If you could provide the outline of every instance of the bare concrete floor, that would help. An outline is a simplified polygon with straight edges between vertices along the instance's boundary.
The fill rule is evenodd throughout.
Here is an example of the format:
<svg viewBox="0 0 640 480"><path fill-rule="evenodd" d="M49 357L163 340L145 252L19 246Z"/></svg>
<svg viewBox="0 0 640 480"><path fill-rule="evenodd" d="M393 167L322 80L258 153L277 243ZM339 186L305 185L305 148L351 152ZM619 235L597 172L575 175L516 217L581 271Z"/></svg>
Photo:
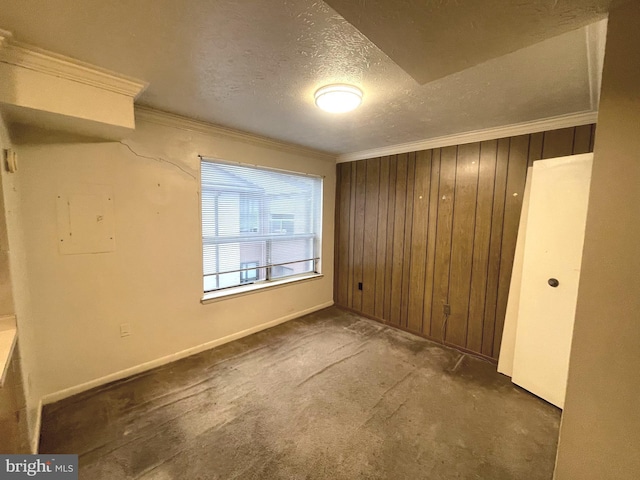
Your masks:
<svg viewBox="0 0 640 480"><path fill-rule="evenodd" d="M71 398L45 408L40 448L41 453L80 453L80 478L89 480L146 479L491 479L551 480L561 411L515 386L490 364L333 307L155 370Z"/></svg>

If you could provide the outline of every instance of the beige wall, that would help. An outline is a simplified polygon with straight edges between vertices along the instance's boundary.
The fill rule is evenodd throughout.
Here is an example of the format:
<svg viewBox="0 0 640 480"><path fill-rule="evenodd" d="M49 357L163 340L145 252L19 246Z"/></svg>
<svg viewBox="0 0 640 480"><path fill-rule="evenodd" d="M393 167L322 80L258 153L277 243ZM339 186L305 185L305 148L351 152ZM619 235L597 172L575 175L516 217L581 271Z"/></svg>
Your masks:
<svg viewBox="0 0 640 480"><path fill-rule="evenodd" d="M37 440L39 405L39 398L33 387L33 376L36 369L36 346L33 338L34 330L31 319L29 296L29 286L27 277L25 244L23 236L19 182L22 174L20 170L16 173L8 173L4 163L4 149L13 148L5 123L0 116L0 154L3 160L0 170L2 185L1 189L6 229L2 242L3 267L3 279L2 286L3 290L2 313L15 314L18 326L18 342L21 357L18 361L14 353L15 365L22 370L14 376L24 382L24 390L29 436L33 446ZM9 278L6 278L7 267L9 271Z"/></svg>
<svg viewBox="0 0 640 480"><path fill-rule="evenodd" d="M5 204L4 197L4 185L0 181L0 316L7 315L13 315L15 311L11 283L9 259L10 256ZM5 177L5 150L11 147L5 127L1 117L0 118L0 159L3 181Z"/></svg>
<svg viewBox="0 0 640 480"><path fill-rule="evenodd" d="M35 394L51 401L90 386L150 366L145 364L251 329L330 304L332 300L335 163L331 161L279 150L223 136L215 136L139 121L135 132L125 141L136 154L120 143L33 144L20 146L20 203L31 300L30 305L34 333L33 346L39 356L33 382ZM323 278L202 305L202 273L198 154L325 176L323 235ZM85 188L91 184L110 186L115 204L115 252L61 256L58 250L56 199L61 192ZM121 339L119 325L130 323L132 335Z"/></svg>
<svg viewBox="0 0 640 480"><path fill-rule="evenodd" d="M628 480L640 478L640 314L640 29L640 4L630 1L627 6L610 12L600 109L579 292L565 408L561 428L556 474L558 480Z"/></svg>

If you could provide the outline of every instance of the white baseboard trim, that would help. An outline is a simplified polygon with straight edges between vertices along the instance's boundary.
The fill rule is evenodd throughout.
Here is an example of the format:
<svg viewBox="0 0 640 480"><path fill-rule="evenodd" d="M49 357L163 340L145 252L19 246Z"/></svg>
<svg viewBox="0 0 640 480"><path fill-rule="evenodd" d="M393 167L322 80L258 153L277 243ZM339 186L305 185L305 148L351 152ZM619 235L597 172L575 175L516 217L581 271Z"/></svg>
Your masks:
<svg viewBox="0 0 640 480"><path fill-rule="evenodd" d="M30 442L31 454L38 454L39 443L41 428L42 414L43 402L41 399L38 404L36 415L36 421L35 425L34 430L31 434Z"/></svg>
<svg viewBox="0 0 640 480"><path fill-rule="evenodd" d="M41 404L47 405L99 386L150 370L190 356L216 347L292 320L329 307L334 304L333 300L315 306L305 310L296 312L260 325L193 347L182 351L123 370L60 391L45 395L41 400Z"/></svg>

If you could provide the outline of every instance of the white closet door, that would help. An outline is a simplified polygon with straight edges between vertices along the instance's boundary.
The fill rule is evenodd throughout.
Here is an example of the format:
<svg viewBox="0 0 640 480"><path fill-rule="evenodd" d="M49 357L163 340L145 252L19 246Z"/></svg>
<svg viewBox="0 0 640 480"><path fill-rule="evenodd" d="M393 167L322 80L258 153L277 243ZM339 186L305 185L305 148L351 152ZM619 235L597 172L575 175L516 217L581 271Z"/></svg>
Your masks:
<svg viewBox="0 0 640 480"><path fill-rule="evenodd" d="M573 331L585 227L593 154L587 154L539 161L534 162L525 244L512 381L560 408L564 405L570 350Z"/></svg>

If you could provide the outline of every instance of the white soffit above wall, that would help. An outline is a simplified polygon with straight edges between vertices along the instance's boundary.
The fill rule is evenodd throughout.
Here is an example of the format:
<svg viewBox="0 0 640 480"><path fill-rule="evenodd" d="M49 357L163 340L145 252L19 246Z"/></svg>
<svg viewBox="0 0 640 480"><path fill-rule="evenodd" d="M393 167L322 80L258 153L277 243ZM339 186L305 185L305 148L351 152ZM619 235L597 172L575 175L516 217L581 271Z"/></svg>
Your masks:
<svg viewBox="0 0 640 480"><path fill-rule="evenodd" d="M354 27L323 2L313 0L233 1L182 0L142 0L134 2L105 2L101 0L84 0L81 9L75 0L0 0L1 27L12 31L18 40L149 82L149 88L136 100L139 104L199 120L333 154L343 154L548 118L594 110L586 29L570 30L594 18L592 12L576 7L573 13L577 18L564 25L565 33L503 56L477 65L421 86ZM364 89L364 103L357 111L337 116L323 112L314 106L313 92L323 84L352 83ZM442 28L461 29L455 16L447 16ZM441 9L456 9L454 2L439 2ZM479 28L468 33L473 36L492 34ZM497 6L481 15L497 15ZM475 58L473 49L460 54ZM425 51L427 60L437 53Z"/></svg>
<svg viewBox="0 0 640 480"><path fill-rule="evenodd" d="M102 136L106 138L117 138L129 132L135 127L133 107L134 99L146 88L146 83L41 49L15 41L11 33L3 30L0 34L0 108L9 125L16 123Z"/></svg>

